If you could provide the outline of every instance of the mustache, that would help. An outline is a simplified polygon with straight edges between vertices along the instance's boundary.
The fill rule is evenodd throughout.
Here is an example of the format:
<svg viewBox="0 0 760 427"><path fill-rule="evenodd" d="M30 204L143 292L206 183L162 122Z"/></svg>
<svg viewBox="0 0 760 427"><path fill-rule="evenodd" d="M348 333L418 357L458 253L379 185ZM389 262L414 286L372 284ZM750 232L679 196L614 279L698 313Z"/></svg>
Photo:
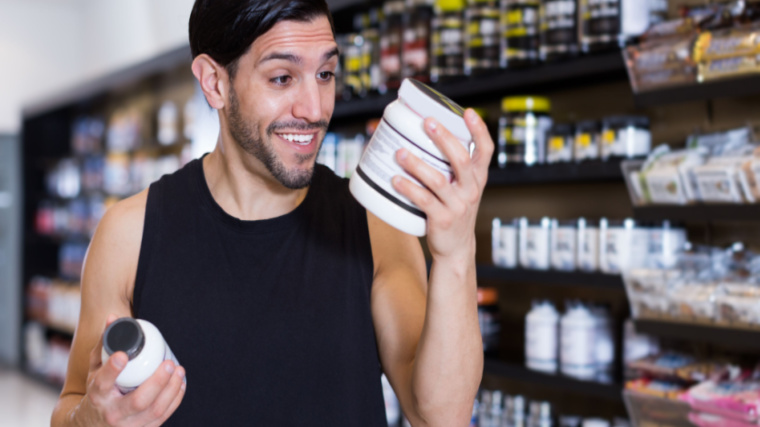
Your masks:
<svg viewBox="0 0 760 427"><path fill-rule="evenodd" d="M314 130L327 130L329 123L325 120L321 120L316 122L292 121L288 122L272 122L267 128L267 135L270 136L275 132L281 130L311 131Z"/></svg>

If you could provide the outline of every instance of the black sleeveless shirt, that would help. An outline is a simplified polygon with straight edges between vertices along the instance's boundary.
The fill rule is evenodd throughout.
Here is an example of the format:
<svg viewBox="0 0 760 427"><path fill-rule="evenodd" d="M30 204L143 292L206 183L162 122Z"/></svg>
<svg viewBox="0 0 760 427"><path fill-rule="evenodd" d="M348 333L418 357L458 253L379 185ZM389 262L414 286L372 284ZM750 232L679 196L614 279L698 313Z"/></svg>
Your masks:
<svg viewBox="0 0 760 427"><path fill-rule="evenodd" d="M176 173L165 176L150 186L134 293L134 316L155 323L187 373L187 389L183 402L165 425L174 426L386 426L379 360L370 306L373 263L365 210L351 197L346 180L338 178L328 169L318 164L306 198L294 211L283 216L262 221L241 221L227 214L214 200L205 181L201 160L194 160Z"/></svg>

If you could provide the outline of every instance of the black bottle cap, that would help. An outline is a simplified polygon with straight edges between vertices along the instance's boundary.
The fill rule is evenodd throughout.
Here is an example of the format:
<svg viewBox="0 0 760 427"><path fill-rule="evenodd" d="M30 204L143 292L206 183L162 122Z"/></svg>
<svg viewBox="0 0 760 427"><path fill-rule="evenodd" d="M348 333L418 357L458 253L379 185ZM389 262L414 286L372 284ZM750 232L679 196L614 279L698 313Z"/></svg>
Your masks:
<svg viewBox="0 0 760 427"><path fill-rule="evenodd" d="M138 322L134 319L128 317L124 317L113 322L105 331L103 338L103 347L108 355L110 355L118 351L122 351L126 353L130 360L137 356L143 348L145 341L144 333Z"/></svg>

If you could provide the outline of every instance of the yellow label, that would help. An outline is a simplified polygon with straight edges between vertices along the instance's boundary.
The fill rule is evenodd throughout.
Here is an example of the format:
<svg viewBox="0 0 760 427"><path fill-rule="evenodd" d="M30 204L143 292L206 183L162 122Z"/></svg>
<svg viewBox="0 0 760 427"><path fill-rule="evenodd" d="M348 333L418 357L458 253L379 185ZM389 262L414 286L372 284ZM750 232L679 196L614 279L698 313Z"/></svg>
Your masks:
<svg viewBox="0 0 760 427"><path fill-rule="evenodd" d="M612 130L606 130L603 134L602 139L603 137L603 142L608 145L612 145L614 144L616 139L616 135L614 131Z"/></svg>
<svg viewBox="0 0 760 427"><path fill-rule="evenodd" d="M479 26L478 22L471 22L468 26L468 34L472 35L476 35L479 34Z"/></svg>
<svg viewBox="0 0 760 427"><path fill-rule="evenodd" d="M528 29L524 27L520 27L516 28L511 28L508 30L504 32L504 36L509 38L512 37L522 37L527 35L528 33Z"/></svg>
<svg viewBox="0 0 760 427"><path fill-rule="evenodd" d="M564 147L564 138L562 137L552 137L550 140L550 149L553 151L559 151L563 149Z"/></svg>
<svg viewBox="0 0 760 427"><path fill-rule="evenodd" d="M346 65L346 69L348 72L352 72L359 71L361 68L361 58L359 57L353 57L349 58Z"/></svg>
<svg viewBox="0 0 760 427"><path fill-rule="evenodd" d="M591 135L589 134L579 134L576 139L576 143L582 147L586 148L590 146L591 144Z"/></svg>
<svg viewBox="0 0 760 427"><path fill-rule="evenodd" d="M518 10L509 11L507 14L507 23L510 24L518 24L522 23L523 19L522 15L522 11L518 9Z"/></svg>

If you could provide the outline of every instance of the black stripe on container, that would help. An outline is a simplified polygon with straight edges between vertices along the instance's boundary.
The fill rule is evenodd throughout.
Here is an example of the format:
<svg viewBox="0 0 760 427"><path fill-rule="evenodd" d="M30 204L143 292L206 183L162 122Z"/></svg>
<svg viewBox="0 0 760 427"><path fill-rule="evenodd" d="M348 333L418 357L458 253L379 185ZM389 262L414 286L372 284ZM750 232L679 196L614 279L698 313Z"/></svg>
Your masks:
<svg viewBox="0 0 760 427"><path fill-rule="evenodd" d="M389 127L394 130L397 134L403 138L411 144L430 156L439 161L450 167L450 163L447 161L438 157L424 149L414 142L401 133L399 131L383 118L382 121Z"/></svg>
<svg viewBox="0 0 760 427"><path fill-rule="evenodd" d="M360 167L357 167L355 171L369 186L386 198L395 204L407 211L415 215L424 219L428 219L427 218L426 214L422 211L400 200L382 188L374 182L364 173Z"/></svg>

